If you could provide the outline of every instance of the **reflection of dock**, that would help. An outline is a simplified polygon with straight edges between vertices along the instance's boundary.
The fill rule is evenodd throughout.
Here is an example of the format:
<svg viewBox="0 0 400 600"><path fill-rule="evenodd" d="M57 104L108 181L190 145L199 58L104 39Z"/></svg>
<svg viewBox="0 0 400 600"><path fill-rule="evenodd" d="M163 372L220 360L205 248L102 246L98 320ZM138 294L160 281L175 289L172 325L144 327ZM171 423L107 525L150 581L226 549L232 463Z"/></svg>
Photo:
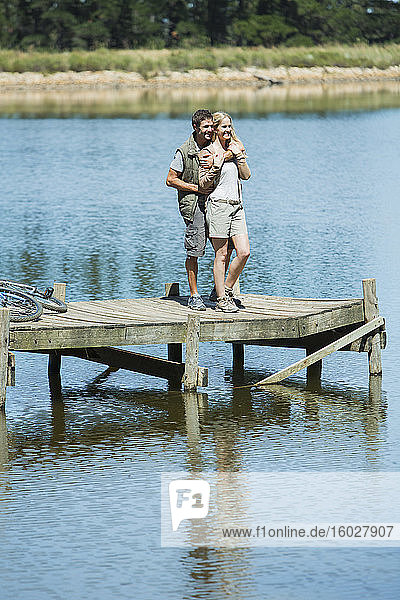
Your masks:
<svg viewBox="0 0 400 600"><path fill-rule="evenodd" d="M300 299L248 294L240 296L246 309L234 314L216 313L211 302L205 312L195 314L186 308L187 298L179 296L178 284L166 285L166 297L151 298L73 302L68 304L68 312L64 314L46 313L36 322L9 324L7 310L1 310L2 341L0 368L0 379L4 404L6 382L11 383L12 364L9 358L9 351L49 353L49 375L59 376L62 355L69 355L104 364L115 369L122 368L167 379L174 387L180 387L183 381L186 390L194 389L199 385L207 385L207 370L198 367L198 342L224 341L233 343L234 370L238 371L243 368L244 344L253 344L305 348L308 356L314 355L319 359L307 365L309 377L321 378L321 350L336 343L334 350L340 349L369 352L370 374L381 373L380 350L384 343L382 319L379 320L374 280L363 280L364 298L342 300ZM168 360L126 351L115 347L144 344L168 344ZM182 343L186 343L186 361L182 362ZM362 337L357 337L357 330L362 327Z"/></svg>

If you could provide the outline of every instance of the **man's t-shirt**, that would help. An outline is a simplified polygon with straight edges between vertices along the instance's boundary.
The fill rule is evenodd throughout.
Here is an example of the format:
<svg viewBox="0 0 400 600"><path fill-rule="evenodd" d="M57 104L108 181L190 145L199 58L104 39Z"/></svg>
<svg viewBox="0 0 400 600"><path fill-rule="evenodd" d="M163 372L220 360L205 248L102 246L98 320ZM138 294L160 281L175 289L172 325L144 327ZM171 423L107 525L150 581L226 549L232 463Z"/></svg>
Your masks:
<svg viewBox="0 0 400 600"><path fill-rule="evenodd" d="M184 169L183 161L183 157L181 151L177 150L173 159L169 167L178 173L182 173Z"/></svg>
<svg viewBox="0 0 400 600"><path fill-rule="evenodd" d="M173 159L169 167L178 173L182 173L184 169L183 158L181 151L178 149L175 154ZM200 149L195 141L196 152L197 151L199 153Z"/></svg>

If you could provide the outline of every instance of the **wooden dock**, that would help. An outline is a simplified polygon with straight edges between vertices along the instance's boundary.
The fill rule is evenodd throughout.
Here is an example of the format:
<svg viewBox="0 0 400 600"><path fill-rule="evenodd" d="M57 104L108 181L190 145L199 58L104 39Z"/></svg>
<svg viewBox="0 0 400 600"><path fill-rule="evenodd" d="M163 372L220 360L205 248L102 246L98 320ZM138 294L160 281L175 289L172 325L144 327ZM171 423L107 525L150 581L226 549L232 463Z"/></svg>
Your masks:
<svg viewBox="0 0 400 600"><path fill-rule="evenodd" d="M306 367L309 379L320 379L322 360L330 351L324 353L325 348L334 346L332 351L342 349L368 353L370 375L379 375L382 371L380 352L385 345L384 320L379 316L374 279L363 280L363 297L350 299L316 299L290 298L242 293L241 299L245 309L233 315L215 311L213 303L207 303L207 311L195 313L187 308L187 297L179 296L179 284L166 284L165 296L157 298L97 300L68 303L68 312L61 314L45 311L39 321L24 323L9 323L7 309L0 309L0 406L4 406L6 385L12 385L14 380L14 351L48 353L49 357L49 376L60 376L61 356L73 356L104 364L114 370L121 368L165 378L177 389L183 384L186 391L207 385L208 370L198 366L198 352L199 342L223 341L232 343L234 371L243 369L245 344L251 344L305 348L309 361L300 368ZM120 346L166 344L167 358L163 359L124 350ZM182 359L182 344L186 344L185 362ZM59 297L62 296L63 284L59 284Z"/></svg>

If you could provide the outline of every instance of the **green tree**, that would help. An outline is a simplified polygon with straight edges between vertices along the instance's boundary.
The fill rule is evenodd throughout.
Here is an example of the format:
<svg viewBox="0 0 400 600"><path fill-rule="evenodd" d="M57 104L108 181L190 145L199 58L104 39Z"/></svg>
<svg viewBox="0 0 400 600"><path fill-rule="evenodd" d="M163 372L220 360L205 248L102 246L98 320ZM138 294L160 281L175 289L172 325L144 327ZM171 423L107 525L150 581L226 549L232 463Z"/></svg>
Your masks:
<svg viewBox="0 0 400 600"><path fill-rule="evenodd" d="M286 41L290 36L298 31L294 26L290 25L279 15L269 15L253 15L247 20L238 20L232 25L233 38L238 45L244 45L255 46L262 45L266 47L276 46Z"/></svg>
<svg viewBox="0 0 400 600"><path fill-rule="evenodd" d="M5 0L0 3L0 47L7 48L12 48L18 41L18 31L20 20L20 13L18 9L18 5L14 2Z"/></svg>

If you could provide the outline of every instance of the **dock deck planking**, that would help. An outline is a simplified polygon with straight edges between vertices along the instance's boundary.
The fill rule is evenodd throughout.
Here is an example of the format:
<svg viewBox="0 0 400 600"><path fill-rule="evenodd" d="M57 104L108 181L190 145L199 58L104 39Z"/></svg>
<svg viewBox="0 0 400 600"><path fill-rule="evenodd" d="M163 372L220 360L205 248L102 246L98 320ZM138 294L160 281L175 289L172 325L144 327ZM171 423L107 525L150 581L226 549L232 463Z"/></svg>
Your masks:
<svg viewBox="0 0 400 600"><path fill-rule="evenodd" d="M97 347L105 345L125 345L165 343L183 343L185 339L188 315L194 313L186 307L187 297L98 300L68 303L68 312L63 314L45 312L38 321L27 323L12 323L10 327L10 350L58 349L73 347ZM338 327L356 324L364 321L363 299L337 300L299 299L262 296L248 294L240 296L246 308L236 313L226 313L215 311L209 303L206 311L196 313L200 320L200 341L227 341L259 339L295 338L314 334Z"/></svg>

